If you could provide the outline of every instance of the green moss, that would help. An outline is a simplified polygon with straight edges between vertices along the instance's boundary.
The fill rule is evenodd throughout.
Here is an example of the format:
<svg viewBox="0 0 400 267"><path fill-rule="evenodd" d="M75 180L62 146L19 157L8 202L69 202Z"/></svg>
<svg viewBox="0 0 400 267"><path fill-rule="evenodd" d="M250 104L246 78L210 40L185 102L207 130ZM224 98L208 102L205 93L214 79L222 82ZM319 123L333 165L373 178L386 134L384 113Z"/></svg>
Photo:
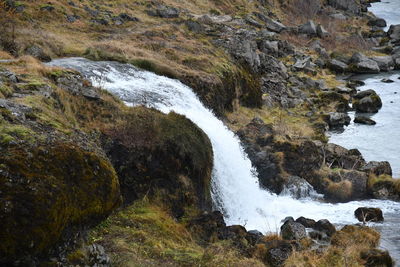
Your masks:
<svg viewBox="0 0 400 267"><path fill-rule="evenodd" d="M51 146L40 146L30 149L15 146L11 146L0 154L0 162L2 169L0 176L0 190L3 191L0 216L2 220L0 252L8 260L18 259L26 255L36 255L47 252L49 248L59 241L62 236L74 227L87 227L108 215L119 203L119 191L118 180L112 166L105 160L92 153L84 151L72 145L64 144L58 144ZM11 207L11 213L7 207Z"/></svg>
<svg viewBox="0 0 400 267"><path fill-rule="evenodd" d="M20 125L14 125L6 123L4 123L0 125L0 143L4 145L9 143L12 141L16 140L20 141L22 140L27 142L32 143L36 140L34 132L30 129L24 126Z"/></svg>

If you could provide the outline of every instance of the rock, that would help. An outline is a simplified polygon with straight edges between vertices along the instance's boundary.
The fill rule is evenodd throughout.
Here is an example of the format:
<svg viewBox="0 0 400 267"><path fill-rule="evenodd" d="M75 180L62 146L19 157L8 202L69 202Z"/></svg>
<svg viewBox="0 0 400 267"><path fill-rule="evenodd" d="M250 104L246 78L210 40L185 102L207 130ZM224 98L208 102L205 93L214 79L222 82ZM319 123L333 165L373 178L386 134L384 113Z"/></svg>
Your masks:
<svg viewBox="0 0 400 267"><path fill-rule="evenodd" d="M315 72L315 68L316 66L312 61L311 57L306 57L302 59L297 59L297 60L293 66L293 67L296 71L300 71L311 72L311 73Z"/></svg>
<svg viewBox="0 0 400 267"><path fill-rule="evenodd" d="M304 179L297 176L290 176L285 184L283 189L280 194L281 195L286 196L290 196L297 199L305 198L310 197L315 197L318 195L315 191L313 187Z"/></svg>
<svg viewBox="0 0 400 267"><path fill-rule="evenodd" d="M271 41L265 40L261 42L260 48L264 53L271 54L278 53L279 51L279 42L277 41Z"/></svg>
<svg viewBox="0 0 400 267"><path fill-rule="evenodd" d="M34 57L42 61L47 62L51 61L51 57L45 53L41 47L35 45L31 45L33 46L29 46L26 50L25 48L25 53Z"/></svg>
<svg viewBox="0 0 400 267"><path fill-rule="evenodd" d="M334 112L330 112L328 116L328 118L327 122L330 128L334 128L346 126L350 124L351 119L349 115L345 113Z"/></svg>
<svg viewBox="0 0 400 267"><path fill-rule="evenodd" d="M221 16L213 15L209 15L208 14L201 16L197 21L201 23L212 25L213 24L221 24L226 23L232 21L232 17L228 15L219 15Z"/></svg>
<svg viewBox="0 0 400 267"><path fill-rule="evenodd" d="M292 221L286 221L281 227L281 235L283 239L288 240L300 240L306 237L307 237L306 231L304 226L302 224Z"/></svg>
<svg viewBox="0 0 400 267"><path fill-rule="evenodd" d="M75 95L80 95L84 96L89 99L95 100L99 100L100 96L99 89L94 87L89 84L91 83L86 83L81 75L77 73L73 72L64 72L59 75L54 75L52 78L60 88L70 92Z"/></svg>
<svg viewBox="0 0 400 267"><path fill-rule="evenodd" d="M353 107L357 112L374 113L378 112L379 110L382 106L382 102L380 98L376 93L374 90L370 89L368 90L362 91L355 95L353 101Z"/></svg>
<svg viewBox="0 0 400 267"><path fill-rule="evenodd" d="M351 88L356 89L357 87L365 85L365 82L364 82L360 80L350 80L347 82L347 86Z"/></svg>
<svg viewBox="0 0 400 267"><path fill-rule="evenodd" d="M393 56L379 56L375 57L370 58L377 63L380 70L383 71L388 71L393 69L394 67L394 61L392 57Z"/></svg>
<svg viewBox="0 0 400 267"><path fill-rule="evenodd" d="M312 36L316 36L317 34L317 28L315 24L312 20L311 20L306 23L300 26L299 27L299 33L308 34L306 35Z"/></svg>
<svg viewBox="0 0 400 267"><path fill-rule="evenodd" d="M19 81L19 80L16 74L8 70L1 70L0 68L0 81L2 81L14 83L18 83Z"/></svg>
<svg viewBox="0 0 400 267"><path fill-rule="evenodd" d="M117 172L120 181L122 194L126 205L145 196L151 199L156 197L167 205L174 216L178 218L184 215L185 207L197 207L203 210L209 210L211 207L210 184L213 161L213 156L211 144L206 134L186 117L173 113L166 115L158 111L138 107L127 114L125 122L115 125L104 131L105 150ZM148 121L161 122L148 125ZM179 129L185 129L184 133Z"/></svg>
<svg viewBox="0 0 400 267"><path fill-rule="evenodd" d="M357 115L354 120L355 123L370 125L375 125L376 123L375 121L368 117L364 116Z"/></svg>
<svg viewBox="0 0 400 267"><path fill-rule="evenodd" d="M16 103L17 102L7 100L5 99L0 99L0 110L3 109L7 110L11 114L12 114L14 118L19 120L21 121L25 121L33 111L34 110L30 107Z"/></svg>
<svg viewBox="0 0 400 267"><path fill-rule="evenodd" d="M248 17L247 15L245 19L246 23L247 23L252 26L256 27L261 28L264 26L256 20L250 16L248 14Z"/></svg>
<svg viewBox="0 0 400 267"><path fill-rule="evenodd" d="M379 162L375 161L370 161L362 167L361 168L360 170L366 172L370 174L374 174L378 176L383 175L383 174L392 176L392 169L390 163L387 161L383 161Z"/></svg>
<svg viewBox="0 0 400 267"><path fill-rule="evenodd" d="M361 208L357 208L354 213L355 217L361 222L370 222L368 221L377 222L383 222L384 220L382 210L378 208L360 207Z"/></svg>
<svg viewBox="0 0 400 267"><path fill-rule="evenodd" d="M326 163L333 168L353 169L357 169L366 163L361 154L357 149L349 150L341 146L332 143L328 143L321 149L321 153L323 153L325 158Z"/></svg>
<svg viewBox="0 0 400 267"><path fill-rule="evenodd" d="M272 241L266 242L265 244L267 251L265 257L266 263L270 265L271 266L283 266L285 262L290 256L294 250L293 246L289 241L283 240L274 240Z"/></svg>
<svg viewBox="0 0 400 267"><path fill-rule="evenodd" d="M44 5L40 7L40 10L43 11L47 11L51 12L55 10L55 7L51 5L47 4L48 5Z"/></svg>
<svg viewBox="0 0 400 267"><path fill-rule="evenodd" d="M111 266L111 261L109 257L106 253L103 246L102 246L98 244L93 244L89 246L88 246L87 250L89 259L89 263L93 266L106 267Z"/></svg>
<svg viewBox="0 0 400 267"><path fill-rule="evenodd" d="M304 227L309 228L314 228L316 223L316 221L312 219L310 219L303 217L298 217L300 218L296 219L296 222L302 224Z"/></svg>
<svg viewBox="0 0 400 267"><path fill-rule="evenodd" d="M345 63L336 59L331 59L333 60L330 60L328 65L329 69L330 69L336 72L343 73L347 71L349 66Z"/></svg>
<svg viewBox="0 0 400 267"><path fill-rule="evenodd" d="M159 17L164 18L178 18L180 13L180 11L176 8L169 6L162 5L158 5L155 9L149 10L146 11L149 16Z"/></svg>
<svg viewBox="0 0 400 267"><path fill-rule="evenodd" d="M122 13L118 15L118 19L119 18L125 22L138 22L139 20L139 19L126 13Z"/></svg>
<svg viewBox="0 0 400 267"><path fill-rule="evenodd" d="M317 221L314 226L313 229L320 231L327 234L327 236L331 237L336 231L336 230L335 226L328 221L329 220L323 219L318 221Z"/></svg>
<svg viewBox="0 0 400 267"><path fill-rule="evenodd" d="M345 20L349 17L346 16L342 13L336 13L329 15L331 18L339 20Z"/></svg>
<svg viewBox="0 0 400 267"><path fill-rule="evenodd" d="M394 81L390 79L385 78L381 80L381 82L386 83L394 83Z"/></svg>
<svg viewBox="0 0 400 267"><path fill-rule="evenodd" d="M328 4L337 9L343 10L350 13L357 14L357 15L361 13L361 6L359 2L355 0L328 0Z"/></svg>
<svg viewBox="0 0 400 267"><path fill-rule="evenodd" d="M217 238L221 240L225 239L226 235L226 225L221 212L217 211L214 211L210 213L207 212L198 216L190 221L189 221L188 225L188 229L196 236L202 240L206 242L210 242L213 238Z"/></svg>
<svg viewBox="0 0 400 267"><path fill-rule="evenodd" d="M388 34L389 36L392 40L392 42L395 42L400 40L400 24L396 25L391 25L388 31Z"/></svg>
<svg viewBox="0 0 400 267"><path fill-rule="evenodd" d="M110 162L102 156L86 151L75 144L56 142L52 144L36 144L30 148L27 142L22 145L15 145L6 148L7 152L3 148L0 154L0 189L1 193L0 204L0 218L1 224L0 235L3 241L0 245L0 265L11 266L6 264L27 257L48 256L51 250L55 253L57 243L73 240L74 236L82 230L95 225L106 218L121 202L118 179L114 169Z"/></svg>
<svg viewBox="0 0 400 267"><path fill-rule="evenodd" d="M266 28L271 31L278 33L280 33L286 29L286 26L279 22L268 17L263 14L256 12L254 12L254 15L258 18L265 23Z"/></svg>
<svg viewBox="0 0 400 267"><path fill-rule="evenodd" d="M333 181L340 184L344 185L348 184L350 188L344 187L336 187L328 188L327 196L331 199L335 201L339 201L344 202L352 200L361 199L366 198L368 194L367 189L368 176L365 172L359 171L352 169L347 170L341 170L337 172L333 171L333 172L329 174L329 178ZM355 164L363 164L357 162ZM349 191L347 192L347 188Z"/></svg>
<svg viewBox="0 0 400 267"><path fill-rule="evenodd" d="M199 22L191 20L187 20L186 22L185 20L185 24L189 30L195 32L195 33L199 33L203 31L204 29L203 27Z"/></svg>
<svg viewBox="0 0 400 267"><path fill-rule="evenodd" d="M375 74L380 72L380 67L379 69L378 63L370 59L367 59L365 60L350 66L350 70L355 73L366 74Z"/></svg>
<svg viewBox="0 0 400 267"><path fill-rule="evenodd" d="M325 37L329 36L329 32L325 30L325 28L320 24L319 24L316 29L317 33L317 36L321 38L325 38Z"/></svg>
<svg viewBox="0 0 400 267"><path fill-rule="evenodd" d="M381 18L373 18L369 20L368 23L369 26L375 26L383 28L387 26L387 24L385 20Z"/></svg>
<svg viewBox="0 0 400 267"><path fill-rule="evenodd" d="M76 15L66 15L66 18L69 23L72 23L79 19L80 19L80 17Z"/></svg>
<svg viewBox="0 0 400 267"><path fill-rule="evenodd" d="M384 251L379 249L370 249L372 250L362 251L360 254L361 260L362 258L365 262L365 266L368 267L375 267L379 266L386 267L392 267L396 264L395 263L390 255L388 251Z"/></svg>

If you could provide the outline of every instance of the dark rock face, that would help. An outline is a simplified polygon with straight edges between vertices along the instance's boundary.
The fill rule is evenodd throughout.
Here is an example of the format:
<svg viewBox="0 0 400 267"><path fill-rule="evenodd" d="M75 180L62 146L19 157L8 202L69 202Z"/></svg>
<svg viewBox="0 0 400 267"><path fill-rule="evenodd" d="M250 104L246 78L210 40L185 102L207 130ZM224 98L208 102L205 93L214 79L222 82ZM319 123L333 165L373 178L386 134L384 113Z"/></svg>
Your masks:
<svg viewBox="0 0 400 267"><path fill-rule="evenodd" d="M388 251L384 251L377 249L372 249L370 250L361 252L361 257L365 262L365 266L368 267L374 267L378 266L389 267L393 267L394 265L395 264Z"/></svg>
<svg viewBox="0 0 400 267"><path fill-rule="evenodd" d="M300 223L299 223L292 221L286 221L281 227L281 235L283 239L288 240L299 240L303 238L307 237L306 231L304 226Z"/></svg>
<svg viewBox="0 0 400 267"><path fill-rule="evenodd" d="M185 208L194 206L207 211L211 208L210 187L211 173L213 162L213 155L210 141L203 131L183 116L173 113L165 115L160 112L143 108L137 108L127 116L126 121L109 129L105 130L105 149L119 176L124 203L128 204L137 199L146 196L164 201L171 209L172 213L178 218L185 213Z"/></svg>
<svg viewBox="0 0 400 267"><path fill-rule="evenodd" d="M17 145L8 148L0 153L0 217L1 225L0 234L2 241L0 245L0 264L6 264L18 260L22 260L26 257L33 258L37 256L48 256L50 250L59 242L65 243L74 238L76 233L99 222L111 213L121 202L117 175L109 161L93 153L71 144L61 143L56 143L49 145L41 145L31 148L27 146L22 147Z"/></svg>
<svg viewBox="0 0 400 267"><path fill-rule="evenodd" d="M354 213L355 217L361 222L370 222L368 221L376 222L380 222L384 221L384 219L383 214L381 209L377 208L359 207Z"/></svg>
<svg viewBox="0 0 400 267"><path fill-rule="evenodd" d="M358 112L373 113L377 113L382 106L382 102L380 98L374 90L369 89L369 90L364 91L360 92L353 97L353 105L354 109Z"/></svg>

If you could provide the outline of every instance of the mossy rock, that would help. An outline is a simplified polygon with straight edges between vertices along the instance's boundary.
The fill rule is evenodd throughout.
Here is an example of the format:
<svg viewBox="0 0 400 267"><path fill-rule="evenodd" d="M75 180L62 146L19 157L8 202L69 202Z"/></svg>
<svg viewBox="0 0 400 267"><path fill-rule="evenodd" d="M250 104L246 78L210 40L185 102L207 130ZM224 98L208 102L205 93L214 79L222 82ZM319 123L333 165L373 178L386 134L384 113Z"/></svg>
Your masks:
<svg viewBox="0 0 400 267"><path fill-rule="evenodd" d="M181 115L174 113L164 114L155 110L142 107L137 107L132 109L125 119L120 123L105 131L106 141L105 148L119 176L124 202L128 204L137 199L146 196L160 200L178 217L183 215L187 210L195 208L209 209L211 204L210 192L211 174L213 163L213 154L211 144L206 134L192 122Z"/></svg>
<svg viewBox="0 0 400 267"><path fill-rule="evenodd" d="M109 161L91 152L87 152L76 146L64 143L31 147L11 146L0 152L0 227L0 263L5 264L28 257L47 257L50 250L54 248L61 240L66 241L77 231L96 224L105 217L120 204L120 196L118 180L115 172Z"/></svg>

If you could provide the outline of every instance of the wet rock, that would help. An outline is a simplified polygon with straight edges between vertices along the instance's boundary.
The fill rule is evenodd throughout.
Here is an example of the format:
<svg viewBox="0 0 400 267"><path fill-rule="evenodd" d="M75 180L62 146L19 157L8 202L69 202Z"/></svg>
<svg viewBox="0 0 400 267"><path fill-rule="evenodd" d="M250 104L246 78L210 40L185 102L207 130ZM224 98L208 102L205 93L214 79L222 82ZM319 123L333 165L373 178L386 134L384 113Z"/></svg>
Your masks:
<svg viewBox="0 0 400 267"><path fill-rule="evenodd" d="M336 72L343 73L347 71L349 66L345 63L336 59L331 59L333 60L330 60L328 65L329 69L330 69Z"/></svg>
<svg viewBox="0 0 400 267"><path fill-rule="evenodd" d="M365 82L364 82L360 80L350 80L347 82L347 86L351 88L356 89L357 87L365 85Z"/></svg>
<svg viewBox="0 0 400 267"><path fill-rule="evenodd" d="M327 122L330 128L334 128L346 126L350 124L351 119L349 115L345 113L333 112L332 112L328 114L328 117Z"/></svg>
<svg viewBox="0 0 400 267"><path fill-rule="evenodd" d="M357 208L354 213L355 217L361 222L371 222L369 221L376 222L383 222L384 220L383 214L381 209L377 208L363 207L359 207L361 208Z"/></svg>
<svg viewBox="0 0 400 267"><path fill-rule="evenodd" d="M315 24L312 20L311 20L300 26L299 27L299 33L308 34L306 35L312 36L316 36L317 34L317 28Z"/></svg>
<svg viewBox="0 0 400 267"><path fill-rule="evenodd" d="M368 173L377 175L377 176L385 174L386 175L392 175L392 169L390 163L387 161L383 161L379 162L375 161L370 161L361 168L360 170Z"/></svg>
<svg viewBox="0 0 400 267"><path fill-rule="evenodd" d="M36 45L31 45L33 46L29 46L26 50L25 48L25 53L34 57L42 61L47 62L51 61L51 57L44 52L42 48Z"/></svg>
<svg viewBox="0 0 400 267"><path fill-rule="evenodd" d="M378 112L379 110L382 106L382 102L380 98L374 90L370 89L368 90L362 91L355 95L353 101L353 107L357 112L374 113Z"/></svg>
<svg viewBox="0 0 400 267"><path fill-rule="evenodd" d="M296 222L302 224L304 227L309 228L314 228L316 223L316 221L312 219L310 219L303 217L298 217L300 218L296 219Z"/></svg>
<svg viewBox="0 0 400 267"><path fill-rule="evenodd" d="M263 14L256 12L255 11L254 15L264 22L267 29L271 31L279 33L285 30L286 28L286 26L279 22L268 17Z"/></svg>
<svg viewBox="0 0 400 267"><path fill-rule="evenodd" d="M297 176L290 176L285 184L283 189L280 194L280 195L289 196L293 197L297 199L311 197L315 197L318 195L317 194L312 186L304 179Z"/></svg>
<svg viewBox="0 0 400 267"><path fill-rule="evenodd" d="M386 83L394 83L394 81L390 79L385 78L381 80L381 82Z"/></svg>
<svg viewBox="0 0 400 267"><path fill-rule="evenodd" d="M327 236L331 237L336 231L336 230L335 226L328 221L329 220L323 219L318 221L317 221L314 226L313 229L323 232L327 234Z"/></svg>
<svg viewBox="0 0 400 267"><path fill-rule="evenodd" d="M307 237L306 231L304 226L302 224L295 222L291 221L287 221L282 225L280 229L282 238L286 240L299 240L303 238Z"/></svg>
<svg viewBox="0 0 400 267"><path fill-rule="evenodd" d="M376 123L375 121L368 117L364 116L357 115L354 119L354 123L364 124L369 125L375 125Z"/></svg>
<svg viewBox="0 0 400 267"><path fill-rule="evenodd" d="M393 267L395 263L391 257L388 251L384 251L379 249L370 249L372 250L362 251L360 255L361 257L365 262L365 266L368 267L375 267L379 266L386 267Z"/></svg>
<svg viewBox="0 0 400 267"><path fill-rule="evenodd" d="M387 24L385 20L381 18L373 18L369 20L368 23L369 26L375 26L383 28L387 26Z"/></svg>

